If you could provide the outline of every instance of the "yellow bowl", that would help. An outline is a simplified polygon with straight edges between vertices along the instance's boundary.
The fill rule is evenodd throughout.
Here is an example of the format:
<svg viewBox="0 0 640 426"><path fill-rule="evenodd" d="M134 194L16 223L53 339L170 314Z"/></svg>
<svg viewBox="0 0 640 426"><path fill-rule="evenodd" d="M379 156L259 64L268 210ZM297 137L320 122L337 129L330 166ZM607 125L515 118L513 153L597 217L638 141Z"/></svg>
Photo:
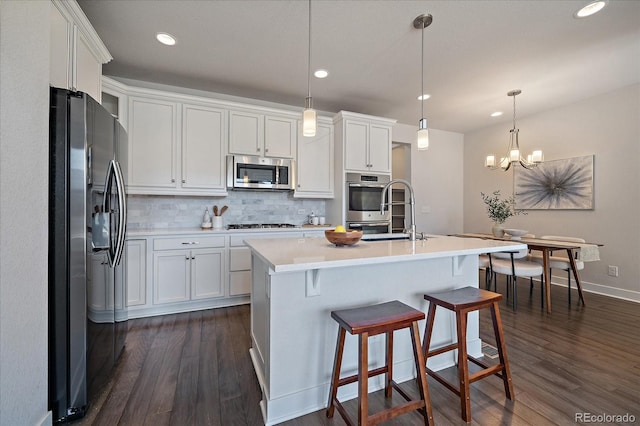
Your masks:
<svg viewBox="0 0 640 426"><path fill-rule="evenodd" d="M358 230L348 230L345 232L336 232L333 230L325 230L325 236L328 241L337 246L348 246L352 245L356 243L362 238L363 232Z"/></svg>

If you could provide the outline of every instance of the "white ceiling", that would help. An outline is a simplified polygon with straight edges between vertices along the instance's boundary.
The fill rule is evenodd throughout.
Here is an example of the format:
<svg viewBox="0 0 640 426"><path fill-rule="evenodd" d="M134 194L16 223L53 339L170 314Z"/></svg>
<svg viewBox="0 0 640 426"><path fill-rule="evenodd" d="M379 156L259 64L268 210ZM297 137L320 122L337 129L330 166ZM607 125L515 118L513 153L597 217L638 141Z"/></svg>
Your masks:
<svg viewBox="0 0 640 426"><path fill-rule="evenodd" d="M432 128L462 132L512 120L512 99L505 94L516 87L523 91L517 98L518 118L640 82L640 0L611 0L603 11L586 19L575 19L572 14L588 1L493 0L419 1L312 0L312 69L325 68L331 72L325 80L312 79L311 91L316 109L332 112L346 110L394 118L403 123L416 125L420 117L420 59L421 31L412 27L413 18L423 13L433 14L433 23L425 29L425 91L433 96L425 102L425 114ZM79 0L80 5L115 59L102 68L106 75L199 89L303 107L307 91L308 7L307 0L165 0ZM156 32L169 32L179 40L173 48L161 45L155 39ZM506 114L494 119L488 114L498 110Z"/></svg>

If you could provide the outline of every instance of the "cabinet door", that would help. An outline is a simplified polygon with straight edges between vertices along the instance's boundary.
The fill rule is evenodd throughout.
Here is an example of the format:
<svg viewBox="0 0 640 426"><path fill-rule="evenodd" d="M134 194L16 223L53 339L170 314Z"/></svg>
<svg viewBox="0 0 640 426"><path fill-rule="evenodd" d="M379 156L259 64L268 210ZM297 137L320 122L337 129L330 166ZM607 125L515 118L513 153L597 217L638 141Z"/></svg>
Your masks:
<svg viewBox="0 0 640 426"><path fill-rule="evenodd" d="M82 91L88 94L99 103L101 102L101 85L102 63L94 57L90 49L87 41L80 31L76 31L77 40L76 45L76 59L75 86L77 90Z"/></svg>
<svg viewBox="0 0 640 426"><path fill-rule="evenodd" d="M391 172L391 128L387 126L382 126L374 124L371 124L369 130L369 161L370 171L373 171L387 173Z"/></svg>
<svg viewBox="0 0 640 426"><path fill-rule="evenodd" d="M368 140L369 132L369 125L366 123L351 121L345 121L344 135L345 139L345 169L355 171L369 171L369 166Z"/></svg>
<svg viewBox="0 0 640 426"><path fill-rule="evenodd" d="M126 247L126 271L127 293L127 306L146 305L146 240L128 240Z"/></svg>
<svg viewBox="0 0 640 426"><path fill-rule="evenodd" d="M237 154L259 156L263 156L264 126L263 127L264 118L261 114L257 114L243 111L229 111L229 154Z"/></svg>
<svg viewBox="0 0 640 426"><path fill-rule="evenodd" d="M298 139L297 162L297 180L294 196L304 198L333 198L334 192L333 153L334 152L333 135L333 127L329 125L325 125L319 124L317 130L316 137L303 137L301 131Z"/></svg>
<svg viewBox="0 0 640 426"><path fill-rule="evenodd" d="M51 35L50 42L50 82L52 87L66 88L70 87L71 52L72 23L67 20L53 2L50 8Z"/></svg>
<svg viewBox="0 0 640 426"><path fill-rule="evenodd" d="M154 266L154 272L153 281L154 285L153 304L160 304L187 301L190 299L190 264L191 258L190 251L186 250L175 250L173 251L154 252L153 258Z"/></svg>
<svg viewBox="0 0 640 426"><path fill-rule="evenodd" d="M198 299L203 299L224 296L224 290L223 286L224 278L224 249L203 249L201 250L191 250L191 297L193 300Z"/></svg>
<svg viewBox="0 0 640 426"><path fill-rule="evenodd" d="M129 146L129 193L146 193L145 188L177 188L176 178L177 154L177 104L158 100L136 97L130 97L129 102L129 118L128 122Z"/></svg>
<svg viewBox="0 0 640 426"><path fill-rule="evenodd" d="M182 169L181 184L182 188L226 191L224 170L225 152L224 146L225 136L225 110L192 105L183 105L182 116Z"/></svg>
<svg viewBox="0 0 640 426"><path fill-rule="evenodd" d="M264 155L269 157L288 158L294 158L296 146L296 126L297 120L285 117L271 116L265 116L264 151Z"/></svg>

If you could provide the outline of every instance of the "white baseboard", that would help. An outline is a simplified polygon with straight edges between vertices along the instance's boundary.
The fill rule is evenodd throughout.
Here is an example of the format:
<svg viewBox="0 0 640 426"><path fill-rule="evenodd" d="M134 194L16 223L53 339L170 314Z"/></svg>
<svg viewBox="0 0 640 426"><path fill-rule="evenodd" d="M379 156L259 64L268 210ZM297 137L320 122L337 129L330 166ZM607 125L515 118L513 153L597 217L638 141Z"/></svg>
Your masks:
<svg viewBox="0 0 640 426"><path fill-rule="evenodd" d="M581 280L582 288L584 292L587 292L625 300L640 303L640 291L635 291L627 290ZM551 284L567 288L567 278L553 275L551 280ZM572 288L575 288L575 282L572 278Z"/></svg>

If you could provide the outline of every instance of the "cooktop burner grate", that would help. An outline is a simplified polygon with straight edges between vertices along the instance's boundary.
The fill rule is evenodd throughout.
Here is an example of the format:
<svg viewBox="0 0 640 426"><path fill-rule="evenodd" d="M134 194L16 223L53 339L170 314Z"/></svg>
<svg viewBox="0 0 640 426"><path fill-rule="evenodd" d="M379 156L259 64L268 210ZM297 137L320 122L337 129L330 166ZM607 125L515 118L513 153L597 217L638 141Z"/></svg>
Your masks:
<svg viewBox="0 0 640 426"><path fill-rule="evenodd" d="M254 229L275 228L295 228L297 225L286 223L269 223L265 224L253 223L251 224L230 224L226 227L229 229Z"/></svg>

